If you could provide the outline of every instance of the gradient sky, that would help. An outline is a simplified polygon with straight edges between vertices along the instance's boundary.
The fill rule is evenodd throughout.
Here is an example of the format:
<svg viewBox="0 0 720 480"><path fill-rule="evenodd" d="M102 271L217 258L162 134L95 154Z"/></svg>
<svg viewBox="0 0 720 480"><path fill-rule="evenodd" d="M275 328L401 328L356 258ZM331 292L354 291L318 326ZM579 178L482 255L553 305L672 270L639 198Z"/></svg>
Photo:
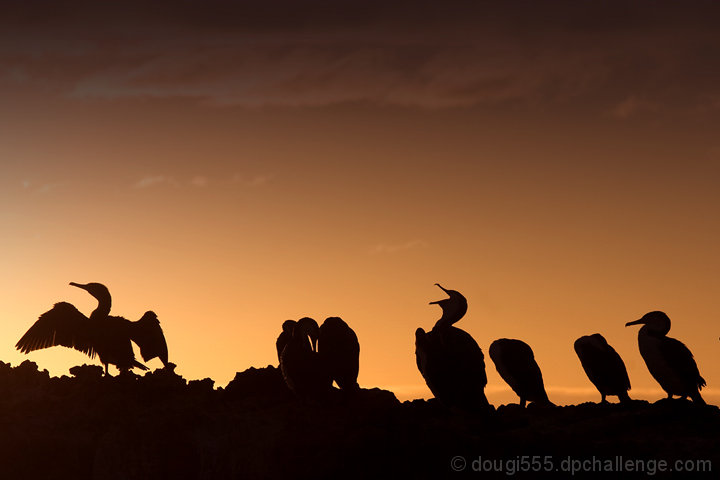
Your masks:
<svg viewBox="0 0 720 480"><path fill-rule="evenodd" d="M653 400L663 396L637 350L637 330L623 324L659 308L673 319L672 335L689 345L708 384L706 400L720 402L719 326L720 292L720 8L713 2L533 2L298 2L160 1L31 3L0 0L0 215L4 272L0 277L0 359L17 364L27 357L57 376L88 358L62 346L21 356L13 346L38 316L58 301L69 301L89 315L95 300L67 283L99 281L111 288L114 313L135 320L150 308L159 315L177 371L189 379L211 377L224 386L238 371L277 363L274 343L284 319L341 315L356 331L361 343L360 385L390 388L402 399L430 396L414 362L414 330L433 327L441 309L427 303L444 297L434 283L462 292L470 302L467 316L457 325L471 333L485 352L494 338L521 338L532 346L552 399L559 403L599 400L571 347L580 335L601 332L626 361L635 397ZM489 400L496 404L515 400L487 357Z"/></svg>

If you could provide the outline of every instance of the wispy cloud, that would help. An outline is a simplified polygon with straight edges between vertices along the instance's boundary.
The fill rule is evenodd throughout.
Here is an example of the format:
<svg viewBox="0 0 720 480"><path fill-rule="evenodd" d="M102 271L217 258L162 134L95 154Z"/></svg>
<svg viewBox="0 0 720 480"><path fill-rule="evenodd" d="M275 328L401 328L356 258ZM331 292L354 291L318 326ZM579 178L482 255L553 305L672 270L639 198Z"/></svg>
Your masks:
<svg viewBox="0 0 720 480"><path fill-rule="evenodd" d="M275 175L267 174L261 174L249 175L237 174L232 177L232 182L238 184L249 187L259 187L264 186L271 182Z"/></svg>
<svg viewBox="0 0 720 480"><path fill-rule="evenodd" d="M631 95L611 108L609 113L613 116L621 119L625 119L643 112L652 112L658 110L658 105L640 98L634 95Z"/></svg>
<svg viewBox="0 0 720 480"><path fill-rule="evenodd" d="M372 254L390 254L413 249L421 248L425 248L429 246L429 245L425 240L416 239L404 243L398 244L379 244L372 248L370 252Z"/></svg>
<svg viewBox="0 0 720 480"><path fill-rule="evenodd" d="M23 189L34 194L44 195L49 193L55 190L63 184L59 182L57 183L47 183L35 185L30 180L25 180L21 182Z"/></svg>
<svg viewBox="0 0 720 480"><path fill-rule="evenodd" d="M200 189L209 187L212 185L223 186L221 185L235 184L250 188L258 188L266 185L274 179L274 175L268 174L261 174L247 175L235 174L227 179L219 181L214 181L209 177L205 175L196 175L190 178L180 179L176 177L165 175L148 175L141 178L131 186L136 189L144 189L166 185L178 188L182 188L191 187Z"/></svg>
<svg viewBox="0 0 720 480"><path fill-rule="evenodd" d="M191 185L195 187L201 188L206 187L209 185L209 180L208 178L204 176L199 175L194 177L193 177L190 182Z"/></svg>
<svg viewBox="0 0 720 480"><path fill-rule="evenodd" d="M152 175L143 177L133 184L133 188L141 189L148 188L160 185L165 184L171 185L176 187L180 185L174 178L161 175Z"/></svg>
<svg viewBox="0 0 720 480"><path fill-rule="evenodd" d="M716 93L719 79L717 54L708 46L715 39L718 7L711 6L707 15L696 15L678 2L656 1L651 15L642 6L615 1L617 8L589 6L568 0L561 2L551 20L539 2L525 4L521 10L507 1L471 8L463 1L454 6L426 3L412 4L374 1L306 2L281 1L272 9L260 7L261 3L206 1L202 10L163 1L151 12L138 0L128 0L119 8L83 2L82 29L67 8L44 9L44 15L34 15L19 7L0 19L4 42L0 42L0 78L56 89L61 94L83 99L140 97L192 99L208 105L252 107L279 106L287 107L320 106L352 102L431 108L482 105L508 101L529 102L603 101L602 112L632 92L642 92L651 102L673 101L680 105L706 103L707 95ZM616 110L621 117L637 110L632 101ZM133 41L127 41L128 26L133 26ZM66 22L54 20L61 13ZM269 12L284 11L280 17Z"/></svg>

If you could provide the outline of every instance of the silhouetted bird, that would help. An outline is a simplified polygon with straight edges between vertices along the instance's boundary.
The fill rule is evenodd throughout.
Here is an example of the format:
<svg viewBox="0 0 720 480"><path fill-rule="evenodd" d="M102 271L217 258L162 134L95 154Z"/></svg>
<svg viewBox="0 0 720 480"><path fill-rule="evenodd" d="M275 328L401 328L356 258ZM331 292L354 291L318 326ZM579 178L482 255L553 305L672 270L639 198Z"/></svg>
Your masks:
<svg viewBox="0 0 720 480"><path fill-rule="evenodd" d="M91 314L89 318L77 310L71 303L59 302L50 310L44 313L16 344L16 348L25 353L40 349L59 345L76 349L94 358L97 354L108 375L108 365L113 363L121 372L136 367L147 371L147 367L135 360L131 340L137 344L145 362L157 357L168 367L168 353L165 338L156 315L151 311L146 312L139 321L132 322L122 317L109 315L111 307L111 297L107 288L99 283L78 284L71 281L70 285L84 289L98 300L98 306Z"/></svg>
<svg viewBox="0 0 720 480"><path fill-rule="evenodd" d="M529 345L520 340L503 338L494 341L489 348L489 354L498 372L503 379L520 398L520 406L524 407L528 401L543 405L554 405L550 401L545 390L541 371L535 359L532 350Z"/></svg>
<svg viewBox="0 0 720 480"><path fill-rule="evenodd" d="M331 390L332 379L325 367L316 349L319 335L319 328L317 323L313 318L305 317L296 322L293 328L293 334L281 352L280 361L280 367L282 374L289 389L302 398L319 399Z"/></svg>
<svg viewBox="0 0 720 480"><path fill-rule="evenodd" d="M338 317L329 317L323 323L319 330L318 353L325 368L331 377L341 389L351 391L359 389L357 378L359 370L359 360L360 348L357 336L347 323Z"/></svg>
<svg viewBox="0 0 720 480"><path fill-rule="evenodd" d="M439 305L443 311L442 316L427 334L421 327L416 330L416 363L429 388L435 397L446 405L459 407L470 410L487 409L489 405L484 391L487 381L483 352L470 334L452 325L463 317L467 310L467 302L464 296L455 290L448 290L437 284L436 285L449 295L449 298L429 303Z"/></svg>
<svg viewBox="0 0 720 480"><path fill-rule="evenodd" d="M622 359L601 334L596 333L592 335L579 337L574 344L574 348L579 358L585 373L601 394L601 403L607 403L606 395L617 395L621 403L630 401L627 391L631 388L629 379L625 365Z"/></svg>
<svg viewBox="0 0 720 480"><path fill-rule="evenodd" d="M293 336L293 330L297 322L294 320L286 320L282 325L282 332L278 337L276 341L276 347L278 359L280 363L282 351L285 347Z"/></svg>
<svg viewBox="0 0 720 480"><path fill-rule="evenodd" d="M682 342L667 336L671 326L670 318L663 312L657 310L646 314L639 320L626 323L626 326L644 324L638 334L638 343L640 352L651 374L671 399L673 395L678 395L684 398L691 397L695 403L705 404L699 390L707 384L701 376L696 363L691 352Z"/></svg>

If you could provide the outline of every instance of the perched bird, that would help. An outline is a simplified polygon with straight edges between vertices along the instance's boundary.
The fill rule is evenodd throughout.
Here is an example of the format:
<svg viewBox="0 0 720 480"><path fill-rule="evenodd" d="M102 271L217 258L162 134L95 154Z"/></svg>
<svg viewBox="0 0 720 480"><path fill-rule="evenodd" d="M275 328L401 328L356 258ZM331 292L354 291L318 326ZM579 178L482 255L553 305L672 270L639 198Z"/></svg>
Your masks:
<svg viewBox="0 0 720 480"><path fill-rule="evenodd" d="M601 334L596 334L580 337L574 343L574 348L579 358L585 373L601 394L601 403L607 403L606 395L617 395L622 404L631 400L627 392L631 387L625 364L619 355Z"/></svg>
<svg viewBox="0 0 720 480"><path fill-rule="evenodd" d="M640 352L651 374L671 399L674 394L685 398L690 397L696 403L705 405L699 390L707 384L700 374L696 363L691 352L682 342L667 336L671 326L670 318L662 311L653 311L646 314L639 320L628 322L626 326L639 324L643 325L638 334L638 343Z"/></svg>
<svg viewBox="0 0 720 480"><path fill-rule="evenodd" d="M320 399L332 389L332 379L330 375L317 352L317 342L319 335L319 328L317 323L313 318L305 317L296 322L293 328L292 335L283 349L280 356L280 369L288 388L301 398L308 399Z"/></svg>
<svg viewBox="0 0 720 480"><path fill-rule="evenodd" d="M443 313L432 329L426 333L421 327L415 331L416 343L416 360L417 366L427 385L435 397L448 406L455 406L469 410L482 410L490 407L484 391L487 381L483 352L470 334L452 325L463 317L467 310L467 302L464 296L455 290L448 290L437 284L449 297L429 304L438 304L442 309Z"/></svg>
<svg viewBox="0 0 720 480"><path fill-rule="evenodd" d="M107 288L99 283L79 284L71 281L70 285L86 290L98 301L98 306L91 314L89 318L80 312L70 303L60 302L41 316L16 344L16 348L24 353L59 345L76 349L94 358L97 353L107 376L109 364L113 364L122 372L136 367L146 371L147 367L135 360L131 340L137 344L145 362L157 357L168 367L168 353L166 341L156 314L151 311L146 312L138 321L133 322L122 317L110 315L111 297Z"/></svg>
<svg viewBox="0 0 720 480"><path fill-rule="evenodd" d="M317 348L321 360L331 377L342 390L353 391L359 389L357 378L359 370L359 358L360 348L357 336L347 323L338 317L328 317L320 327Z"/></svg>
<svg viewBox="0 0 720 480"><path fill-rule="evenodd" d="M282 325L282 332L278 337L276 341L276 347L278 359L279 363L281 356L283 350L288 343L292 337L294 328L297 323L295 320L286 320Z"/></svg>
<svg viewBox="0 0 720 480"><path fill-rule="evenodd" d="M545 390L541 371L534 358L533 352L529 345L520 340L503 338L494 341L489 348L489 354L498 372L503 379L520 398L520 406L525 407L527 401L543 405L554 405L550 401Z"/></svg>

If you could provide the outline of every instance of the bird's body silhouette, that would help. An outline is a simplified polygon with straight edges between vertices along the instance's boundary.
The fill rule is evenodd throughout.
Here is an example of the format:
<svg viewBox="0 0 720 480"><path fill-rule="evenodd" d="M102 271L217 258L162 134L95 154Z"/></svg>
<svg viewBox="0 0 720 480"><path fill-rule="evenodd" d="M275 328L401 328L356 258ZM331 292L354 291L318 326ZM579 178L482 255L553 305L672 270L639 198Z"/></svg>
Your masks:
<svg viewBox="0 0 720 480"><path fill-rule="evenodd" d="M317 343L319 335L319 328L315 320L305 316L294 324L292 335L288 340L280 355L280 369L288 388L299 397L305 399L322 399L332 388L332 379L317 351Z"/></svg>
<svg viewBox="0 0 720 480"><path fill-rule="evenodd" d="M638 343L640 352L651 374L671 399L674 394L684 398L691 397L694 403L705 404L699 390L707 384L700 374L699 370L691 352L682 342L667 336L671 326L670 318L663 312L657 310L646 314L639 320L626 323L626 326L640 324L644 326L638 331Z"/></svg>
<svg viewBox="0 0 720 480"><path fill-rule="evenodd" d="M278 359L280 363L282 352L287 344L289 343L293 335L294 326L298 323L294 320L286 320L282 326L282 332L278 337L276 341L276 347Z"/></svg>
<svg viewBox="0 0 720 480"><path fill-rule="evenodd" d="M357 336L347 323L338 317L328 317L319 328L318 353L325 368L331 377L342 390L353 391L359 389L357 380L359 369L359 358L360 348Z"/></svg>
<svg viewBox="0 0 720 480"><path fill-rule="evenodd" d="M115 365L122 372L136 367L147 371L145 366L135 359L131 341L135 342L140 348L142 357L146 362L157 357L168 367L168 353L165 338L155 312L148 311L137 321L133 322L122 317L110 315L111 297L107 288L99 283L79 284L71 281L70 285L84 289L98 300L98 306L88 318L68 302L59 302L50 310L41 315L17 343L16 348L24 353L54 346L63 346L73 348L82 352L93 358L97 355L104 366L107 375L109 364Z"/></svg>
<svg viewBox="0 0 720 480"><path fill-rule="evenodd" d="M436 398L448 406L454 406L469 410L482 410L490 407L484 391L487 381L483 352L470 334L452 325L463 317L467 310L467 302L464 296L456 291L447 289L435 284L448 294L449 298L429 303L441 305L443 315L428 333L421 328L416 329L416 360L417 366L428 387Z"/></svg>
<svg viewBox="0 0 720 480"><path fill-rule="evenodd" d="M597 333L592 335L582 336L575 341L574 348L579 358L585 373L601 394L601 403L607 403L606 395L617 395L621 402L628 402L630 398L627 392L631 387L625 364L619 354L610 346L602 335Z"/></svg>
<svg viewBox="0 0 720 480"><path fill-rule="evenodd" d="M536 361L532 350L529 345L520 340L503 338L494 341L489 348L489 354L498 372L503 379L520 398L520 406L524 407L528 401L542 405L554 405L550 401L545 390L541 371Z"/></svg>

